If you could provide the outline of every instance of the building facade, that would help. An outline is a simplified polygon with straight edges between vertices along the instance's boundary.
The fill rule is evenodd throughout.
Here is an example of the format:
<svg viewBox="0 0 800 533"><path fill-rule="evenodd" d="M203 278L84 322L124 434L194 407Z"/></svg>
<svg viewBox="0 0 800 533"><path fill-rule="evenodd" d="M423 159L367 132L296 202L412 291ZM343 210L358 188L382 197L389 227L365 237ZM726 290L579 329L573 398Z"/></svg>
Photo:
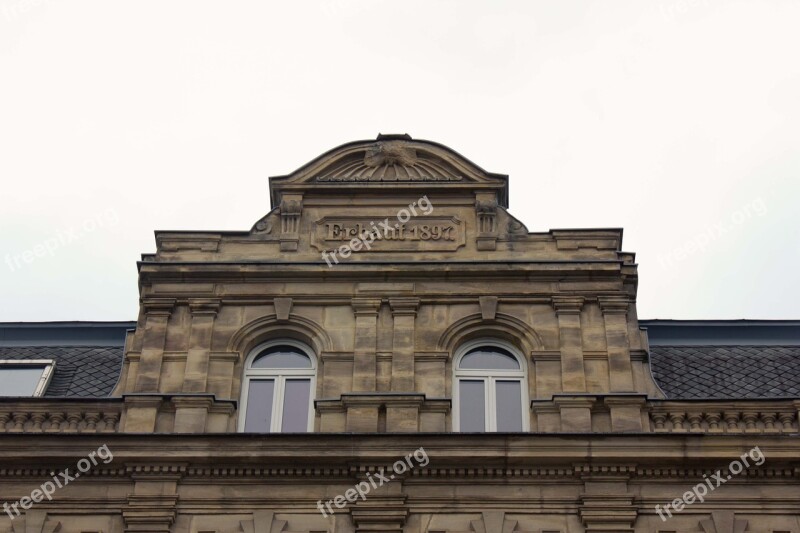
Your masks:
<svg viewBox="0 0 800 533"><path fill-rule="evenodd" d="M554 230L534 234L508 212L508 178L487 172L446 146L401 135L380 135L376 140L353 142L327 152L291 174L269 180L272 209L247 232L157 231L157 251L139 262L140 312L135 324L4 325L0 339L0 384L14 393L0 391L0 500L12 504L0 518L0 531L25 532L357 533L800 532L800 399L800 325L794 322L698 323L638 320L636 308L637 270L634 254L622 251L621 229ZM66 468L84 475L38 497L31 493ZM122 347L118 335L130 326Z"/></svg>

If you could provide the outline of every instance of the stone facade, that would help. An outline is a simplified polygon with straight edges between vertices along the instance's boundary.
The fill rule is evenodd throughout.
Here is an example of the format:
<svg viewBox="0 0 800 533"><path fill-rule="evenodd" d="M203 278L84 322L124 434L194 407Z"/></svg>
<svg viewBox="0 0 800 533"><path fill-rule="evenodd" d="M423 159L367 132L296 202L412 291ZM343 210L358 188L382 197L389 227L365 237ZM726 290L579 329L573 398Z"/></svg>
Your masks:
<svg viewBox="0 0 800 533"><path fill-rule="evenodd" d="M141 304L136 330L128 337L120 382L110 398L93 401L17 400L0 411L0 500L13 501L105 443L115 456L14 520L0 514L0 529L14 532L373 533L773 532L800 532L798 400L683 401L665 398L650 374L647 337L639 327L636 310L637 268L633 254L621 250L622 229L555 230L532 234L508 212L508 177L486 172L454 151L435 143L393 135L337 147L289 175L269 181L273 209L246 232L156 232L157 253L144 255L139 265ZM310 347L316 359L313 432L306 434L239 434L245 361L256 346L274 339L292 339ZM454 355L466 342L493 338L525 356L528 406L524 433L465 434L454 431ZM757 445L766 458L665 522L655 511ZM334 498L384 468L396 477L327 518L316 503ZM430 461L399 473L392 465L423 447Z"/></svg>

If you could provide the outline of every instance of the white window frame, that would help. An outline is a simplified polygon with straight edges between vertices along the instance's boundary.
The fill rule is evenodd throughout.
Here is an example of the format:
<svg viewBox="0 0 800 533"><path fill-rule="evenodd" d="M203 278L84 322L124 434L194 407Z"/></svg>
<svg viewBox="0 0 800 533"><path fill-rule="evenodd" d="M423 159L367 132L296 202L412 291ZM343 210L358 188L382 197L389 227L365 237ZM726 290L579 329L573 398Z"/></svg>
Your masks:
<svg viewBox="0 0 800 533"><path fill-rule="evenodd" d="M310 390L307 432L313 432L314 426L314 402L316 390L317 359L312 349L303 343L290 339L277 339L259 345L253 349L245 360L244 375L242 382L241 403L238 426L238 432L244 432L248 405L248 395L251 381L266 380L273 379L275 383L273 393L272 410L269 433L281 433L283 413L285 384L287 379L310 379ZM311 362L311 368L299 369L257 369L251 368L251 364L263 351L277 345L290 346L297 349L302 353L308 356Z"/></svg>
<svg viewBox="0 0 800 533"><path fill-rule="evenodd" d="M520 381L521 401L522 432L530 432L530 427L528 379L528 366L525 358L516 347L510 344L493 338L484 338L470 341L459 347L453 360L453 385L452 389L453 403L453 410L452 426L454 432L460 432L460 384L461 380L484 382L484 396L485 432L497 432L496 399L497 395L496 388L496 381ZM517 360L520 366L520 370L486 370L460 369L460 365L463 358L470 350L481 346L502 348L512 354Z"/></svg>
<svg viewBox="0 0 800 533"><path fill-rule="evenodd" d="M56 361L51 359L15 359L11 360L5 359L0 359L0 371L5 367L15 366L20 367L43 367L42 373L34 392L30 397L40 397L44 395L51 380L54 372Z"/></svg>

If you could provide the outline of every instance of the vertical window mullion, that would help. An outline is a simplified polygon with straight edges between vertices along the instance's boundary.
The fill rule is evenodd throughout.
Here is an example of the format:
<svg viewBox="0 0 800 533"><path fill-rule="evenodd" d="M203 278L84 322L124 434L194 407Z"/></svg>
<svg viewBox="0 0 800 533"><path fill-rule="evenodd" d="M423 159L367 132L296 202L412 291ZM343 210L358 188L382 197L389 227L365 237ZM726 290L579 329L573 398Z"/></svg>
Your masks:
<svg viewBox="0 0 800 533"><path fill-rule="evenodd" d="M487 399L486 403L487 415L487 431L492 432L497 431L495 391L494 378L489 375L486 379L486 393Z"/></svg>
<svg viewBox="0 0 800 533"><path fill-rule="evenodd" d="M275 386L275 396L273 400L272 425L271 432L281 432L282 424L282 418L284 395L284 390L285 376L275 376L276 383Z"/></svg>

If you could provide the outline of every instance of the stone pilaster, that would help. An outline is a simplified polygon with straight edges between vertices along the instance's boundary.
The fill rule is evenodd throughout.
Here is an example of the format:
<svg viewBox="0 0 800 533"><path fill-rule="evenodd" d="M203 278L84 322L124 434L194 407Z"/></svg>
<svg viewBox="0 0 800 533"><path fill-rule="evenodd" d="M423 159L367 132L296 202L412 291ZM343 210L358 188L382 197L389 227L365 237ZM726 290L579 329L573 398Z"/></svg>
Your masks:
<svg viewBox="0 0 800 533"><path fill-rule="evenodd" d="M588 433L592 431L592 409L596 402L596 396L579 396L559 395L553 397L553 402L558 408L560 416L560 432L573 432Z"/></svg>
<svg viewBox="0 0 800 533"><path fill-rule="evenodd" d="M381 303L381 299L359 298L353 298L352 301L355 317L354 360L353 387L354 392L372 392L376 390L376 382L377 362L376 358L377 344L377 325L378 311Z"/></svg>
<svg viewBox="0 0 800 533"><path fill-rule="evenodd" d="M586 392L586 380L583 351L580 314L584 303L584 297L564 296L554 296L551 301L558 318L561 359L562 389L564 393L580 392Z"/></svg>
<svg viewBox="0 0 800 533"><path fill-rule="evenodd" d="M142 305L145 316L144 332L142 348L137 370L137 375L135 383L135 392L153 393L158 392L159 387L168 320L175 305L175 300L170 298L154 298L143 300Z"/></svg>
<svg viewBox="0 0 800 533"><path fill-rule="evenodd" d="M415 320L419 304L419 298L390 298L389 302L391 307L394 325L393 338L392 367L391 390L395 392L410 392L415 390L414 377L414 342Z"/></svg>
<svg viewBox="0 0 800 533"><path fill-rule="evenodd" d="M210 409L214 402L213 397L208 395L198 396L190 395L192 396L177 396L172 398L171 402L175 410L174 429L174 433L204 433L206 429L206 420Z"/></svg>
<svg viewBox="0 0 800 533"><path fill-rule="evenodd" d="M164 400L162 396L158 394L149 394L145 393L139 394L134 393L129 395L123 395L125 408L120 423L120 432L132 432L150 433L155 432L158 414L161 409Z"/></svg>
<svg viewBox="0 0 800 533"><path fill-rule="evenodd" d="M629 395L609 396L604 398L604 404L608 407L611 420L611 432L640 432L645 431L645 427L643 423L643 413L646 403L646 395ZM649 431L649 425L646 430Z"/></svg>
<svg viewBox="0 0 800 533"><path fill-rule="evenodd" d="M189 392L202 393L207 392L207 383L209 372L209 357L211 346L211 341L215 319L220 307L220 299L192 299L189 303L192 319L190 331L189 344L183 384L182 388L183 392Z"/></svg>
<svg viewBox="0 0 800 533"><path fill-rule="evenodd" d="M627 314L630 302L626 296L609 296L607 297L599 297L598 301L604 318L607 347L609 372L610 392L634 392L632 368L627 323Z"/></svg>

